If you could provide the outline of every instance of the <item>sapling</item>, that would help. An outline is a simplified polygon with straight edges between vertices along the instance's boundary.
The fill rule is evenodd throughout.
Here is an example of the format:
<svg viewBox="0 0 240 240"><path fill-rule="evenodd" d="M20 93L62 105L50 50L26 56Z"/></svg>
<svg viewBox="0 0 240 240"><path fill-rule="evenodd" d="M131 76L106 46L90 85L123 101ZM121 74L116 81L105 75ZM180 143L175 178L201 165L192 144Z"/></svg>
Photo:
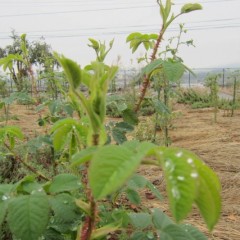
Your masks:
<svg viewBox="0 0 240 240"><path fill-rule="evenodd" d="M160 0L156 0L159 5L161 18L162 18L162 25L159 34L148 34L134 33L130 34L127 38L127 42L130 42L130 47L134 53L142 43L146 50L152 49L152 53L150 56L150 61L151 71L146 71L143 78L142 87L139 99L135 107L135 111L138 112L147 90L152 76L152 72L162 64L158 62L160 61L155 61L158 54L159 47L163 40L163 37L168 28L172 23L175 19L182 15L193 11L202 9L201 5L197 3L191 4L186 4L182 7L180 12L176 16L172 12L172 8L173 4L171 0L167 0L165 4Z"/></svg>
<svg viewBox="0 0 240 240"><path fill-rule="evenodd" d="M231 108L231 116L232 118L234 114L234 110L235 110L237 106L236 107L237 103L237 90L239 86L239 71L235 71L235 72L231 74L231 78L233 79L233 96Z"/></svg>
<svg viewBox="0 0 240 240"><path fill-rule="evenodd" d="M214 74L212 75L208 75L205 80L206 82L206 86L210 88L210 100L211 104L214 108L214 123L218 122L217 121L217 116L218 108L219 98L218 94L219 90L218 82L219 74Z"/></svg>
<svg viewBox="0 0 240 240"><path fill-rule="evenodd" d="M105 125L106 97L110 81L115 77L118 67L106 65L103 61L106 56L106 49L100 54L98 50L99 45L92 45L97 54L97 59L83 69L74 61L56 53L55 56L61 65L69 83L69 98L80 105L83 113L79 119L64 119L53 124L52 133L54 148L60 148L65 145L67 139L71 139L71 145L69 150L70 162L66 162L66 168L64 173L54 176L46 182L37 182L33 176L27 176L14 185L0 185L1 224L4 220L16 239L30 240L49 237L59 239L68 238L82 240L104 239L109 238L110 233L115 232L115 238L127 237L129 233L129 226L139 230L132 233L130 239L193 239L197 236L205 240L205 236L192 226L178 223L187 217L194 204L198 207L209 229L212 230L219 218L221 210L220 183L216 174L192 152L178 148L158 146L148 142L126 141L119 145L106 144L107 139ZM143 187L147 187L156 192L155 187L142 178L134 178L135 173L142 164L156 166L163 171L171 213L176 223L171 220L159 209L148 210L144 212L131 212L111 206L109 199L121 189L126 189L131 200L137 196L133 190ZM162 66L168 79L174 79L179 76L178 69L182 74L183 65L176 61L156 62ZM182 12L193 11L194 4L186 5L182 8ZM152 65L144 70L149 74L156 69ZM88 94L82 92L80 88L82 84L88 89ZM168 12L171 1L167 1L165 12ZM109 218L103 218L106 213L111 214ZM128 119L132 113L128 112Z"/></svg>

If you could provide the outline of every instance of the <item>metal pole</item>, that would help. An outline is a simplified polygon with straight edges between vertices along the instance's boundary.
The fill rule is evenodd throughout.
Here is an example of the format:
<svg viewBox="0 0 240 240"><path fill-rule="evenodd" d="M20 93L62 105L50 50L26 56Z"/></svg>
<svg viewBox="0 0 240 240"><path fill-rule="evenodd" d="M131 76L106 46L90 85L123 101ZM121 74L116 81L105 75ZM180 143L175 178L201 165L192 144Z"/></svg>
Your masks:
<svg viewBox="0 0 240 240"><path fill-rule="evenodd" d="M191 76L189 71L189 80L188 78L189 82L189 89L191 86Z"/></svg>
<svg viewBox="0 0 240 240"><path fill-rule="evenodd" d="M223 77L222 81L223 79L223 83L222 87L226 86L225 85L225 69L223 67Z"/></svg>

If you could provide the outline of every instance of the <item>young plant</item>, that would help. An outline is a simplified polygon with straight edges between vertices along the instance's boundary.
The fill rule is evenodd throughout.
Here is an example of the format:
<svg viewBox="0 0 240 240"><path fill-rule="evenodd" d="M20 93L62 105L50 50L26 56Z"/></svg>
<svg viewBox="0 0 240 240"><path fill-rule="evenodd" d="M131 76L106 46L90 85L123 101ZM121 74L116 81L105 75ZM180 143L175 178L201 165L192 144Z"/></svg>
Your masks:
<svg viewBox="0 0 240 240"><path fill-rule="evenodd" d="M205 80L206 82L206 86L210 88L210 100L211 104L214 108L214 123L218 122L217 121L217 115L219 102L219 98L218 94L219 90L218 81L219 75L215 74L213 75L208 75Z"/></svg>
<svg viewBox="0 0 240 240"><path fill-rule="evenodd" d="M144 71L144 77L142 85L142 88L139 99L136 105L135 109L136 113L140 108L141 103L143 100L150 82L153 72L162 65L163 62L161 58L156 60L158 51L164 35L166 31L173 21L177 18L182 15L193 11L202 9L201 5L196 3L192 4L190 3L186 4L182 7L180 12L176 16L172 11L172 6L173 4L171 0L166 0L165 6L161 0L157 0L160 8L160 13L162 20L162 26L158 35L156 34L148 34L134 33L130 34L127 38L127 42L130 42L130 47L134 53L142 43L147 51L150 47L153 51L150 57L150 63L148 66L148 71ZM176 72L177 68L173 68L172 70ZM177 61L174 63L179 64L180 61Z"/></svg>
<svg viewBox="0 0 240 240"><path fill-rule="evenodd" d="M81 107L81 113L78 119L67 118L56 122L53 126L51 131L55 150L67 150L69 155L64 164L65 168L63 173L56 175L51 179L43 179L43 181L37 181L35 176L27 176L17 183L0 185L0 224L7 224L14 238L23 240L44 239L74 239L83 240L108 239L112 233L115 239L127 239L130 232L130 239L173 239L177 240L190 239L207 239L198 230L191 226L179 224L182 220L186 218L192 209L193 205L197 206L203 217L209 230L213 229L219 218L221 210L220 183L216 174L198 157L190 151L178 148L158 146L148 142L125 141L120 145L107 144L107 132L105 127L106 111L106 97L110 81L115 77L118 67L114 66L107 66L103 61L109 51L103 48L102 53L96 51L97 59L82 69L75 61L55 53L56 57L63 69L69 84L69 99ZM127 192L130 201L138 201L135 189L143 187L150 188L155 195L159 196L155 188L141 177L136 179L135 173L141 165L153 165L159 168L159 174L163 172L171 211L176 223L171 220L159 209L148 210L136 213L116 206L110 202L121 190ZM168 79L174 79L179 76L178 69L182 70L182 65L176 61L156 62L162 66ZM191 11L193 5L191 4L182 8L183 12ZM148 75L155 69L152 64L145 70ZM126 111L125 119L132 120L132 112ZM87 88L87 92L81 92L81 85ZM166 8L170 6L168 1Z"/></svg>
<svg viewBox="0 0 240 240"><path fill-rule="evenodd" d="M239 78L239 71L235 71L231 76L231 77L233 80L233 97L231 107L231 115L233 118L234 112L234 111L237 107L237 89L238 89L240 84L239 81L240 83Z"/></svg>

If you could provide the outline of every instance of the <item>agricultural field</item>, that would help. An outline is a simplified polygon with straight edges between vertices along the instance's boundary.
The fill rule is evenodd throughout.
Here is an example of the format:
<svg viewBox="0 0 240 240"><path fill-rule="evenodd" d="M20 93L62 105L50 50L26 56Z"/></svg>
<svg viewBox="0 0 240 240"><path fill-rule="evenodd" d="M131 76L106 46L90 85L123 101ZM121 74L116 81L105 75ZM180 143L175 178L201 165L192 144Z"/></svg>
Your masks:
<svg viewBox="0 0 240 240"><path fill-rule="evenodd" d="M208 235L210 239L238 239L239 235L240 208L239 203L240 194L238 190L240 186L239 165L240 127L239 122L240 110L236 111L233 117L226 115L226 111L219 110L217 124L213 120L213 108L207 108L193 109L188 105L176 103L174 106L173 111L178 113L177 117L173 120L169 134L172 142L171 146L181 147L192 151L202 158L219 176L222 187L221 193L223 204L220 220L210 235L198 211L195 210L185 221L192 224ZM10 108L10 116L15 116L18 120L10 119L7 125L13 125L18 126L22 129L26 139L30 139L35 137L40 136L49 131L50 127L41 127L38 123L40 115L46 115L49 110L43 109L40 113L36 111L34 106L19 105L15 103ZM142 199L142 207L131 203L131 208L135 211L144 207L150 208L160 208L169 213L169 206L167 202L166 191L166 184L157 167L141 166L139 173L151 181L156 188L163 194L165 199L161 202L148 190L143 190L140 192ZM46 168L50 166L46 161L43 154L43 159L39 158L38 162ZM107 121L119 121L122 119L110 117ZM149 123L146 119L152 116L146 116L140 121ZM127 205L129 204L126 199L121 199ZM162 131L158 131L158 135L162 135ZM130 133L128 138L132 138ZM2 109L1 116L4 114ZM200 92L204 91L201 88Z"/></svg>

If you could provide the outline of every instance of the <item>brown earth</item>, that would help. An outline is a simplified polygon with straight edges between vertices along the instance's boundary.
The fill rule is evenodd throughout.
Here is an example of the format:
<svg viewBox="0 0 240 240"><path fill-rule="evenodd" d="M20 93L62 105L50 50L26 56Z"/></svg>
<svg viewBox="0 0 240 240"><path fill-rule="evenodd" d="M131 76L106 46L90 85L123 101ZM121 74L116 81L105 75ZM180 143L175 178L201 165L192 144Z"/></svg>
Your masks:
<svg viewBox="0 0 240 240"><path fill-rule="evenodd" d="M217 124L213 122L213 113L211 109L205 109L193 110L186 106L182 105L176 105L175 110L182 112L181 116L174 121L173 128L170 133L173 146L183 147L192 151L202 158L219 176L222 186L222 216L212 233L208 233L204 223L197 210L194 209L192 214L186 221L192 223L200 229L208 234L209 239L220 240L240 240L240 110L236 111L234 117L226 117L224 112L220 111L218 114ZM19 105L15 105L10 107L11 115L17 115L20 120L10 120L8 125L12 124L20 126L23 130L26 136L30 138L39 134L47 129L40 129L37 123L39 116L33 109L29 109L24 106ZM165 186L164 181L161 181L159 169L152 167L145 167L140 170L148 178L164 193ZM145 205L150 208L159 207L164 211L168 211L168 205L166 201L160 203L155 199L146 199L143 200Z"/></svg>

